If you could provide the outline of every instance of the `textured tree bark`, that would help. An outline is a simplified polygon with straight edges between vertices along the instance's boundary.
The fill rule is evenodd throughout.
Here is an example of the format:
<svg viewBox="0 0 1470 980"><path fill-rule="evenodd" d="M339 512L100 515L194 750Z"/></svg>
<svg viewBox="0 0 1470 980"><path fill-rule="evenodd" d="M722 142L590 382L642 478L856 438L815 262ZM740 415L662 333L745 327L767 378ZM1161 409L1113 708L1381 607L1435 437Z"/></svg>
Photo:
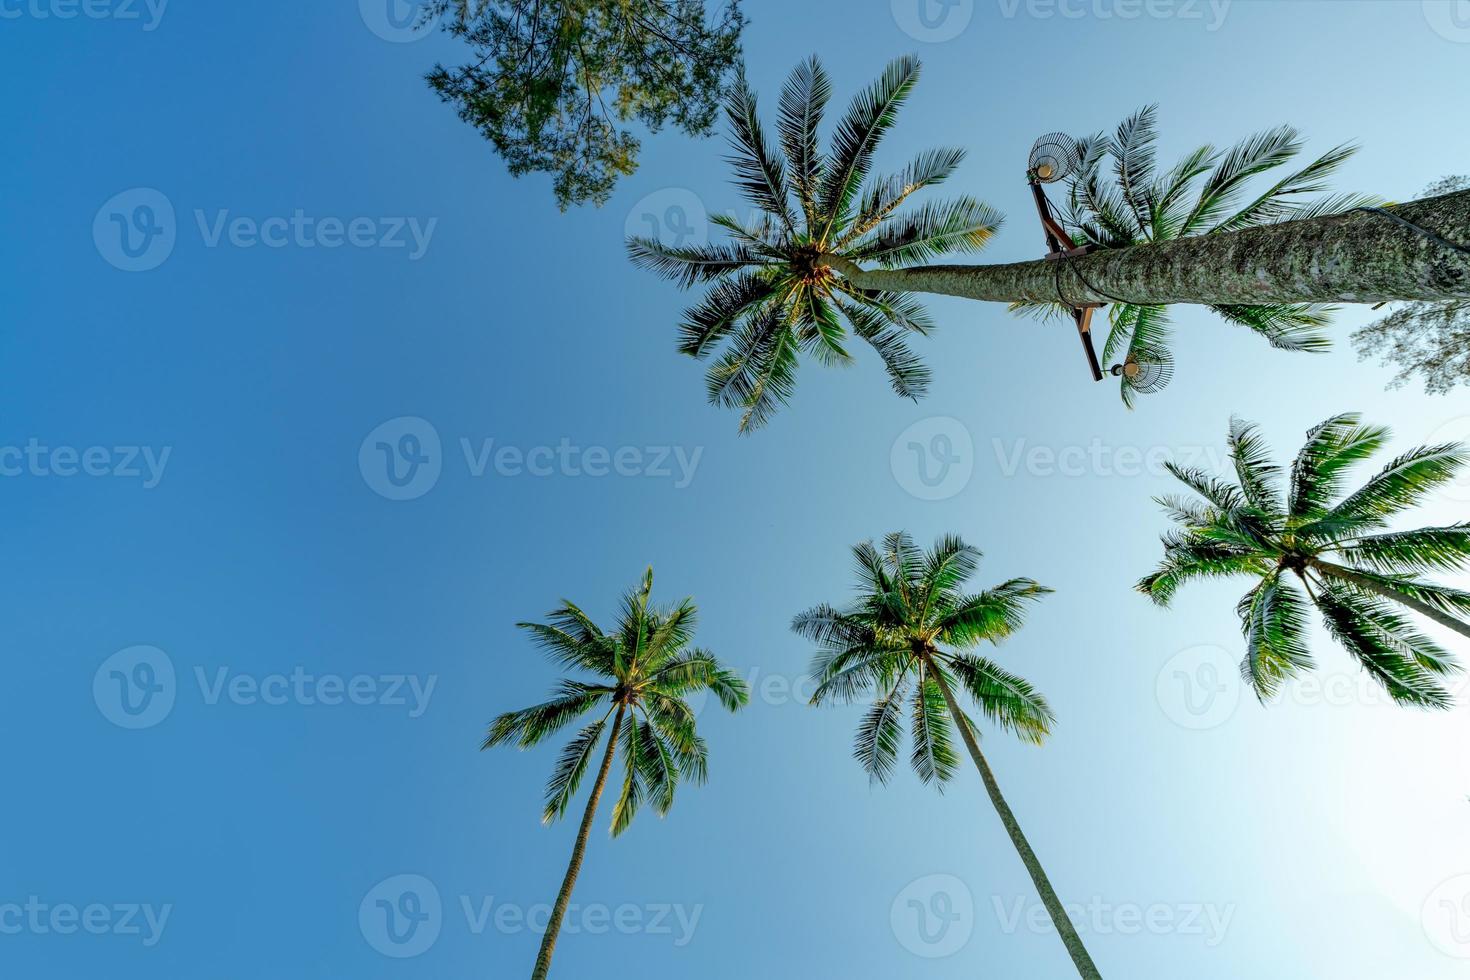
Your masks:
<svg viewBox="0 0 1470 980"><path fill-rule="evenodd" d="M1101 980L1101 976L1074 927L1041 864L1004 797L965 717L942 675L938 670L932 672L971 756L981 776L990 799L1022 860L1080 976L1085 980Z"/></svg>
<svg viewBox="0 0 1470 980"><path fill-rule="evenodd" d="M1470 639L1470 625L1463 622L1420 600L1397 592L1348 568L1318 559L1308 560L1308 566L1328 578L1335 578L1414 610L1442 626Z"/></svg>
<svg viewBox="0 0 1470 980"><path fill-rule="evenodd" d="M570 863L547 925L532 975L532 980L546 980L556 942L583 859L591 828L614 756L626 705L619 705L611 731L608 746L582 820Z"/></svg>
<svg viewBox="0 0 1470 980"><path fill-rule="evenodd" d="M1378 303L1392 301L1445 301L1470 297L1470 254L1439 243L1379 213L1358 212L1095 253L1057 261L1043 260L1003 265L940 265L892 270L866 270L842 256L823 255L821 261L859 288L940 294L993 302L1127 303L1141 305L1206 304ZM1391 213L1455 244L1470 244L1470 190L1394 206Z"/></svg>

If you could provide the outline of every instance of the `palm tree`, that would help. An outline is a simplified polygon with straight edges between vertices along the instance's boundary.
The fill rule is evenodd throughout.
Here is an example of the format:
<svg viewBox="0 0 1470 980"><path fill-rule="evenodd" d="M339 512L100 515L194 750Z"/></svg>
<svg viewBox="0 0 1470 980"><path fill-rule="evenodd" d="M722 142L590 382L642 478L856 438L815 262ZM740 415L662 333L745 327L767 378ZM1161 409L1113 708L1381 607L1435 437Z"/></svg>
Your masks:
<svg viewBox="0 0 1470 980"><path fill-rule="evenodd" d="M898 395L915 399L927 390L930 374L908 345L909 334L927 334L933 324L920 304L896 293L858 288L834 272L824 256L835 253L888 266L931 258L949 251L980 251L1001 223L1000 214L972 197L930 203L910 213L898 213L910 196L951 176L966 154L958 148L924 152L896 176L869 179L873 155L919 77L919 62L911 56L892 61L880 79L854 99L836 128L829 154L819 151L818 132L832 90L828 76L815 56L795 68L782 91L778 117L779 153L767 139L758 114L756 96L742 77L725 101L738 189L764 216L751 226L725 214L711 218L732 236L729 244L671 247L651 238L630 238L628 245L631 260L687 287L717 281L704 303L688 310L681 326L680 352L702 359L724 343L727 349L706 374L710 401L742 410L741 432L761 426L791 397L800 354L830 366L851 363L848 330L876 350Z"/></svg>
<svg viewBox="0 0 1470 980"><path fill-rule="evenodd" d="M1040 745L1055 720L1047 702L1024 680L971 650L983 641L998 642L1022 627L1027 604L1050 591L1029 579L1015 578L987 591L967 595L963 589L976 570L982 553L955 536L944 536L925 554L905 532L886 535L881 552L869 541L853 548L860 585L856 601L845 610L822 604L794 617L792 630L819 645L811 669L817 683L812 704L877 696L859 726L854 753L872 780L885 784L894 769L906 710L909 714L912 739L911 763L922 781L942 788L958 767L951 739L951 725L956 726L989 795L1079 973L1084 979L1100 976L997 783L979 745L973 723L957 699L956 692L966 693L988 721L1028 742Z"/></svg>
<svg viewBox="0 0 1470 980"><path fill-rule="evenodd" d="M1252 191L1252 179L1290 165L1304 149L1299 132L1288 125L1255 135L1222 152L1209 145L1198 148L1163 173L1157 163L1157 106L1147 106L1121 123L1113 134L1094 136L1077 141L1075 168L1059 219L1076 245L1115 249L1222 233L1346 212L1383 203L1377 197L1349 194L1312 199L1306 197L1326 190L1328 180L1357 150L1344 144ZM1210 304L1224 320L1257 332L1278 350L1323 351L1331 345L1319 329L1327 324L1331 310L1318 304ZM1143 359L1168 359L1168 309L1166 305L1121 303L1109 308L1110 329L1103 352L1103 361L1123 361L1130 354ZM1012 308L1050 313L1069 311L1062 305L1018 303ZM1121 396L1131 407L1134 388L1121 382ZM1111 157L1111 174L1104 174L1103 164Z"/></svg>
<svg viewBox="0 0 1470 980"><path fill-rule="evenodd" d="M1449 444L1415 448L1397 457L1355 492L1343 494L1349 468L1376 453L1390 438L1387 428L1363 425L1356 414L1342 414L1313 427L1291 468L1284 495L1280 469L1270 463L1269 452L1255 426L1233 419L1228 439L1237 482L1169 463L1170 472L1204 500L1168 496L1158 500L1180 527L1163 538L1165 557L1157 570L1137 584L1140 591L1166 606L1182 584L1193 579L1245 575L1259 580L1237 606L1247 647L1241 673L1264 703L1283 683L1315 665L1306 642L1307 600L1318 609L1330 633L1399 704L1443 708L1453 701L1439 679L1459 671L1456 661L1393 608L1399 605L1469 638L1470 594L1422 580L1424 572L1461 570L1470 565L1470 523L1403 531L1386 531L1389 519L1422 501L1433 490L1451 480L1470 455L1465 445ZM1306 597L1289 581L1288 572L1303 586Z"/></svg>
<svg viewBox="0 0 1470 980"><path fill-rule="evenodd" d="M759 427L792 396L800 354L834 366L850 363L849 330L876 348L899 395L916 398L926 390L930 375L908 345L911 334L927 334L933 325L911 293L926 293L1013 304L1119 305L1140 309L1184 303L1208 305L1288 346L1313 343L1302 332L1317 325L1321 311L1292 309L1305 304L1456 300L1470 295L1470 190L1383 209L1346 197L1302 206L1296 196L1316 190L1350 150L1340 147L1233 211L1249 177L1287 162L1300 149L1295 134L1285 127L1247 141L1217 158L1211 150L1198 151L1159 180L1159 189L1174 195L1156 219L1150 210L1139 236L1126 223L1110 229L1089 220L1105 247L1083 256L999 265L923 265L948 252L978 252L1002 222L1000 214L970 196L904 209L909 197L950 177L965 155L959 148L929 150L896 176L870 179L874 153L917 82L919 62L906 56L891 63L878 81L855 97L835 128L830 153L819 152L818 133L832 89L815 57L797 66L782 90L775 146L762 131L755 95L742 78L726 98L737 187L763 216L755 223L714 216L730 237L729 242L672 247L648 238L629 239L632 261L687 288L711 283L706 300L685 312L679 350L701 358L726 345L706 377L711 402L743 410L741 431ZM1138 161L1153 154L1146 126L1135 124L1124 133L1130 182ZM1098 186L1099 200L1113 212L1128 205L1120 190L1116 200ZM1130 344L1140 332L1135 313L1121 317ZM1095 160L1115 140L1089 143ZM1130 185L1129 198L1142 206L1144 192Z"/></svg>
<svg viewBox="0 0 1470 980"><path fill-rule="evenodd" d="M581 822L572 857L550 916L532 975L534 980L546 978L556 941L582 861L599 802L620 747L624 766L621 791L612 811L612 835L621 835L645 800L661 816L669 811L680 779L703 783L707 772L707 746L695 729L695 714L684 698L698 691L710 690L731 712L748 703L748 687L709 652L691 647L697 610L689 598L666 610L649 607L653 573L650 567L639 586L625 595L618 624L611 632L602 632L580 608L567 601L551 612L547 623L518 623L558 665L597 675L594 681L563 679L551 700L528 708L503 714L492 722L482 748L513 742L523 748L532 746L586 714L596 715L564 748L547 786L543 821L547 823L564 816L606 730L606 748Z"/></svg>

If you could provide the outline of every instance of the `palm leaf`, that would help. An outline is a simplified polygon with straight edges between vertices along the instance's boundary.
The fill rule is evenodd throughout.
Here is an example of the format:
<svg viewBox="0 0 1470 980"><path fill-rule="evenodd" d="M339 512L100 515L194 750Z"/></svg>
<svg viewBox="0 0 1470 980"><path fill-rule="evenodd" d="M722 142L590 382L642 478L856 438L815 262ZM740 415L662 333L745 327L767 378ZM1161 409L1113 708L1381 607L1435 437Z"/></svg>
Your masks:
<svg viewBox="0 0 1470 980"><path fill-rule="evenodd" d="M564 816L572 798L575 794L604 729L607 715L586 727L563 748L546 790L546 801L543 813L543 823L550 823Z"/></svg>
<svg viewBox="0 0 1470 980"><path fill-rule="evenodd" d="M825 173L819 207L823 227L818 239L826 242L850 220L849 209L870 169L873 152L896 118L896 114L911 92L920 72L919 60L911 56L903 56L890 63L879 80L854 98L834 131L832 152Z"/></svg>
<svg viewBox="0 0 1470 980"><path fill-rule="evenodd" d="M814 54L795 68L783 88L779 104L778 130L782 147L791 170L791 179L809 232L814 233L818 221L817 198L823 163L818 147L818 130L831 94L830 79Z"/></svg>
<svg viewBox="0 0 1470 980"><path fill-rule="evenodd" d="M735 171L737 186L749 201L779 221L792 235L796 233L788 202L789 195L784 165L780 156L765 138L758 112L757 98L742 75L731 89L726 101L726 110L731 132L730 143L734 153L728 158Z"/></svg>

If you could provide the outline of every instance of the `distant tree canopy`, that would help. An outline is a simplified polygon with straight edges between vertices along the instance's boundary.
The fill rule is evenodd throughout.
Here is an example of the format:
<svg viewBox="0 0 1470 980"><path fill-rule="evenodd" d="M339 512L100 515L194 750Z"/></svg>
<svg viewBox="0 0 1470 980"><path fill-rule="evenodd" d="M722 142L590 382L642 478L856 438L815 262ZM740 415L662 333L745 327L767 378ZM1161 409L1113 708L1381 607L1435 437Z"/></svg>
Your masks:
<svg viewBox="0 0 1470 980"><path fill-rule="evenodd" d="M1401 306L1383 318L1355 332L1353 340L1361 359L1375 358L1399 369L1389 387L1404 387L1418 374L1428 394L1446 394L1458 385L1470 385L1470 301L1460 300L1448 303L1412 303ZM1422 196L1429 197L1470 189L1470 176L1449 176L1427 187Z"/></svg>
<svg viewBox="0 0 1470 980"><path fill-rule="evenodd" d="M719 12L711 19L704 0L432 0L426 16L436 18L452 10L445 29L471 46L474 58L455 69L438 65L426 76L430 86L493 145L514 176L537 171L553 174L556 200L563 210L575 203L605 204L618 178L635 171L641 143L626 125L635 121L653 133L670 123L692 136L711 133L727 78L738 72L741 61L740 35L745 23L738 0L717 0Z"/></svg>

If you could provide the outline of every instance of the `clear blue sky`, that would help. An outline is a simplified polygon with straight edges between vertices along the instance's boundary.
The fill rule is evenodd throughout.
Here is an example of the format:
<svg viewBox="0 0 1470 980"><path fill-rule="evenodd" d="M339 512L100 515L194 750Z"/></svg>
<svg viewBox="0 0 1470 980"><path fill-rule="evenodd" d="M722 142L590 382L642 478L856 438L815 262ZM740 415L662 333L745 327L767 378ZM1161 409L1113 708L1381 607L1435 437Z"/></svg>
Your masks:
<svg viewBox="0 0 1470 980"><path fill-rule="evenodd" d="M1058 589L999 657L1050 696L1061 727L1044 749L986 738L1000 780L1107 977L1461 977L1470 929L1444 917L1470 889L1466 708L1434 717L1385 707L1319 633L1324 686L1263 710L1215 666L1239 655L1234 586L1193 588L1166 614L1129 590L1157 557L1159 472L1146 455L1218 453L1232 412L1259 420L1283 454L1320 418L1352 408L1395 427L1400 447L1470 428L1467 398L1383 390L1389 371L1355 361L1346 335L1367 313L1344 314L1331 356L1288 356L1197 311L1179 311L1176 383L1131 413L1086 377L1071 329L1010 319L1003 308L938 300L933 395L918 406L891 396L871 357L844 373L805 368L794 406L753 439L704 402L700 367L674 353L674 323L688 297L627 265L621 239L645 214L737 208L717 142L657 136L607 207L558 214L543 179L510 180L487 148L425 89L420 75L458 52L446 37L401 43L375 4L169 4L156 19L142 3L62 20L61 0L0 0L0 59L6 67L0 425L8 582L0 597L8 670L0 695L7 796L0 823L0 974L40 978L483 978L527 973L538 939L515 916L554 896L575 826L539 826L540 792L557 750L477 752L489 718L543 697L556 675L511 626L570 596L604 619L650 562L663 599L693 594L703 612L699 640L756 681L757 701L739 717L705 711L712 780L610 842L600 821L557 959L558 976L1061 978L1071 969L1055 935L1030 927L1035 895L971 771L940 797L907 774L872 790L848 752L857 709L810 710L785 693L809 652L786 628L794 611L847 594L849 545L902 526L923 540L953 530L986 550L985 582L1028 574ZM904 1L752 3L745 50L769 112L787 69L816 48L844 99L898 53L918 51L926 72L883 157L894 167L913 149L958 142L972 152L951 190L975 193L1011 216L988 259L1031 258L1041 248L1021 175L1029 142L1045 130L1096 131L1149 101L1161 103L1165 156L1291 121L1319 148L1361 140L1340 185L1400 199L1470 163L1462 116L1470 12L1415 2L1066 3L964 0L931 32ZM382 956L371 942L379 883L405 873L431 881L441 900L437 939L413 959ZM954 435L971 477L921 500L900 433ZM373 474L378 442L409 449L431 460L403 491ZM137 716L117 701L119 676L165 690ZM1425 520L1463 519L1468 484L1429 507ZM910 902L962 918L921 935ZM125 216L139 258L124 254L112 214Z"/></svg>

